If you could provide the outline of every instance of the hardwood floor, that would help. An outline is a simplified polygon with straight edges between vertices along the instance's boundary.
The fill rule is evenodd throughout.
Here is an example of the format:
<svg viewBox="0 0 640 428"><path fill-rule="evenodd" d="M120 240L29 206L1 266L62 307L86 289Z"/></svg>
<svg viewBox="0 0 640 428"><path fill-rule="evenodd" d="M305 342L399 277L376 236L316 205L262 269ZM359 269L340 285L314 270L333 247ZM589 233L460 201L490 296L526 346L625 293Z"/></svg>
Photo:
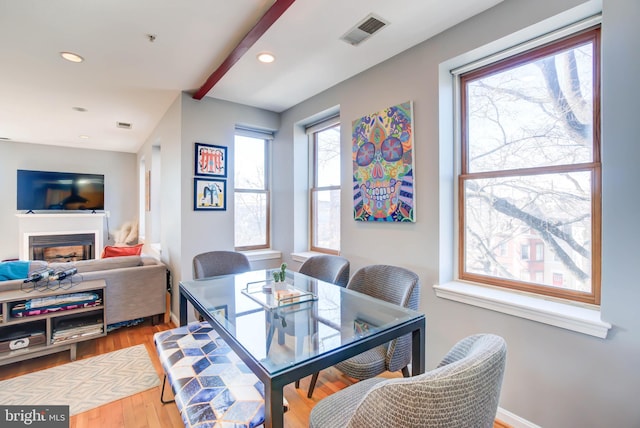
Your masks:
<svg viewBox="0 0 640 428"><path fill-rule="evenodd" d="M70 428L142 428L146 427L161 428L178 428L184 426L175 404L162 404L159 399L161 386L148 390L71 417ZM157 372L162 381L163 373L153 342L153 333L175 327L171 322L152 326L149 319L136 326L123 328L110 332L107 336L84 342L78 344L77 360L140 344L144 344L148 351ZM321 372L312 400L305 397L310 376L302 380L300 389L295 389L293 384L286 385L284 393L290 405L290 409L285 415L285 427L290 428L307 428L309 412L319 400L351 384L351 380L335 369L331 368ZM34 371L52 367L69 362L69 352L59 353L11 364L0 367L0 381ZM493 428L506 428L506 425L496 422ZM396 375L389 373L389 378Z"/></svg>

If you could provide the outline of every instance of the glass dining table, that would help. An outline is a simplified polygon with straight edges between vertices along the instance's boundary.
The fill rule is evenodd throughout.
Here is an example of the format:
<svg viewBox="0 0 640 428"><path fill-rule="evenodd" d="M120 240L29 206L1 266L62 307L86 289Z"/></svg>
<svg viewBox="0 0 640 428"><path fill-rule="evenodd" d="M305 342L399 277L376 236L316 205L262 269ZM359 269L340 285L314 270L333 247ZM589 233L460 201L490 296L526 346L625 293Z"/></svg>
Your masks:
<svg viewBox="0 0 640 428"><path fill-rule="evenodd" d="M425 369L425 317L422 313L405 308L295 272L288 271L285 283L275 284L272 278L272 271L268 269L180 282L180 325L187 324L187 302L191 303L264 384L265 402L265 427L270 428L284 427L283 402L283 386L408 333L412 336L412 375L421 374Z"/></svg>

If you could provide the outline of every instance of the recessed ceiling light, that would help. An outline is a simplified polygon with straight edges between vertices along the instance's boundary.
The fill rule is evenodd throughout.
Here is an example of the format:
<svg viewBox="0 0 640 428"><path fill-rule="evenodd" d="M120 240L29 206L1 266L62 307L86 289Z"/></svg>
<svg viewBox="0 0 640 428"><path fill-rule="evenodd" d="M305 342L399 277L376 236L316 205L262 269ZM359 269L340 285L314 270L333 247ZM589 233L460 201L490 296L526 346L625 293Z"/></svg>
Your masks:
<svg viewBox="0 0 640 428"><path fill-rule="evenodd" d="M67 60L71 62L79 63L84 61L84 58L77 54L70 52L60 52L60 55L66 60Z"/></svg>
<svg viewBox="0 0 640 428"><path fill-rule="evenodd" d="M257 58L260 62L265 63L271 63L275 61L275 57L272 53L266 52L262 52L257 55Z"/></svg>
<svg viewBox="0 0 640 428"><path fill-rule="evenodd" d="M80 135L79 138L82 139L89 139L89 136L85 135Z"/></svg>
<svg viewBox="0 0 640 428"><path fill-rule="evenodd" d="M82 107L72 107L73 110L80 112L87 112L88 110L86 108Z"/></svg>

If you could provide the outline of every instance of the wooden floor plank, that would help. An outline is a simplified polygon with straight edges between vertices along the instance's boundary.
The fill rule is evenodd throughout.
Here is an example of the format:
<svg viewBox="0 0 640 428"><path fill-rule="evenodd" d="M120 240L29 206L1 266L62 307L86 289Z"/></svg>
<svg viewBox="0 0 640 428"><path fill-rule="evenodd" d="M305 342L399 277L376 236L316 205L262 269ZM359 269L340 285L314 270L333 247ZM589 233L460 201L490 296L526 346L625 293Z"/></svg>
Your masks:
<svg viewBox="0 0 640 428"><path fill-rule="evenodd" d="M70 428L91 428L98 427L127 428L179 428L184 426L174 403L163 405L160 400L161 385L159 386L71 417ZM141 325L125 327L109 332L106 336L79 343L77 353L77 359L82 359L140 344L145 345L161 382L163 377L162 367L156 353L153 338L153 333L176 327L170 322L153 326L149 320L145 320ZM290 405L290 409L285 415L285 428L307 428L309 414L314 405L323 398L353 383L353 380L345 376L334 367L321 371L312 399L306 397L310 377L302 379L300 389L295 389L293 384L287 385L283 391ZM9 378L67 363L69 362L69 352L62 352L0 367L0 381ZM508 428L508 425L496 421L494 428ZM386 373L386 377L400 376L398 374ZM170 390L164 392L167 398L172 396Z"/></svg>

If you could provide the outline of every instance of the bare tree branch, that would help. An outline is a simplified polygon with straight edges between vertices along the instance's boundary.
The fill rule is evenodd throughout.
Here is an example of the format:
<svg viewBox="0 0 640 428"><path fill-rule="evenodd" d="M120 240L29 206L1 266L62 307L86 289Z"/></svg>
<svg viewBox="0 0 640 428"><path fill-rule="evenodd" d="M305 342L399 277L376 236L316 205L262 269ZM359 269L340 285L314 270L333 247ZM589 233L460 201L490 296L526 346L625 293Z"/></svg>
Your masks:
<svg viewBox="0 0 640 428"><path fill-rule="evenodd" d="M555 57L549 57L543 59L538 62L540 68L546 81L548 90L556 106L556 108L563 118L565 123L570 131L580 137L579 140L584 141L588 134L588 126L579 121L560 86L559 81L558 74L555 63Z"/></svg>

